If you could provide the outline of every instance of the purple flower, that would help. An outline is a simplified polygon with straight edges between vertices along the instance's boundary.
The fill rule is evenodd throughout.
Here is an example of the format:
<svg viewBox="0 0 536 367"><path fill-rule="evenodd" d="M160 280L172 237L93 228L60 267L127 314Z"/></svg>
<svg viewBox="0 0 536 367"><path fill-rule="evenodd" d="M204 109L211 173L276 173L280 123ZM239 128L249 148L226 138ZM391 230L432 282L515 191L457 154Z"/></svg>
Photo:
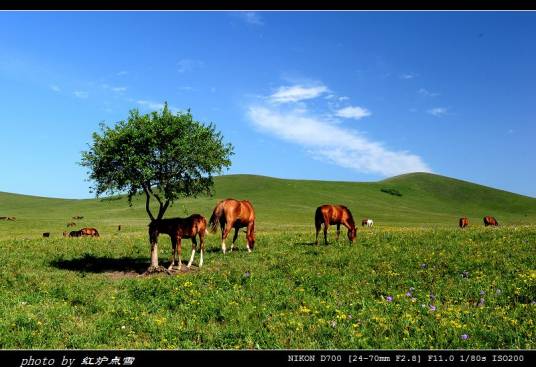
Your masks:
<svg viewBox="0 0 536 367"><path fill-rule="evenodd" d="M411 292L415 291L415 288L414 287L410 287L409 291Z"/></svg>
<svg viewBox="0 0 536 367"><path fill-rule="evenodd" d="M430 296L430 300L434 301L436 298L434 294L432 293L430 293L429 298Z"/></svg>
<svg viewBox="0 0 536 367"><path fill-rule="evenodd" d="M484 298L480 298L479 303L476 305L479 307L483 307L485 302Z"/></svg>
<svg viewBox="0 0 536 367"><path fill-rule="evenodd" d="M485 291L482 290L478 293L482 296L485 295Z"/></svg>
<svg viewBox="0 0 536 367"><path fill-rule="evenodd" d="M247 278L250 277L251 274L250 271L245 271L247 272L243 275Z"/></svg>
<svg viewBox="0 0 536 367"><path fill-rule="evenodd" d="M466 340L470 337L466 334L462 334L464 335L461 335L461 339Z"/></svg>
<svg viewBox="0 0 536 367"><path fill-rule="evenodd" d="M436 306L432 305L429 306L430 310L431 311L435 311L436 310Z"/></svg>
<svg viewBox="0 0 536 367"><path fill-rule="evenodd" d="M386 301L391 302L392 302L393 298L392 296L387 296L386 299Z"/></svg>
<svg viewBox="0 0 536 367"><path fill-rule="evenodd" d="M412 294L409 290L408 293L407 291L405 295L408 297L411 297L412 295Z"/></svg>

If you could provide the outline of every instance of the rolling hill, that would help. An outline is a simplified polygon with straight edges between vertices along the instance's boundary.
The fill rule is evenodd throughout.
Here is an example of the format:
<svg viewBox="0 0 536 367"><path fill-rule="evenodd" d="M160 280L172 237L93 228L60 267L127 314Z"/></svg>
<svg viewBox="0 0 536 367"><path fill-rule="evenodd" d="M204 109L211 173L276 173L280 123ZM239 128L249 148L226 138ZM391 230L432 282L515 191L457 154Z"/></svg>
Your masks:
<svg viewBox="0 0 536 367"><path fill-rule="evenodd" d="M215 193L213 197L190 198L181 200L168 210L166 217L188 215L199 212L209 218L216 201L229 197L252 200L257 213L257 231L288 230L312 230L315 207L325 203L343 203L351 209L357 222L364 217L374 218L376 226L456 226L458 217L467 216L471 224L481 226L483 215L494 215L501 225L536 224L536 199L455 179L429 173L411 173L376 182L340 182L305 180L292 180L250 175L228 175L215 177ZM35 237L48 230L54 236L61 236L72 216L81 215L85 218L77 223L77 228L84 226L95 226L105 233L116 233L118 223L128 232L145 231L148 220L144 207L144 198L139 196L130 208L125 198L76 200L38 197L0 192L0 216L15 216L17 221L0 221L0 237ZM399 191L402 196L392 195L380 190L389 189Z"/></svg>

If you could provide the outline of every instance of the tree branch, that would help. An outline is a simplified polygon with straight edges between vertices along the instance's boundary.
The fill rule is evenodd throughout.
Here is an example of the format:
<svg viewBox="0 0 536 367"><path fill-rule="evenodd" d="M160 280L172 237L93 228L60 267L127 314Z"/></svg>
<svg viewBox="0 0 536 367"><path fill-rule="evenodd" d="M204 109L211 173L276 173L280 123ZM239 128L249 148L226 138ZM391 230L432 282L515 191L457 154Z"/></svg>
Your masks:
<svg viewBox="0 0 536 367"><path fill-rule="evenodd" d="M151 220L154 221L155 219L153 215L150 210L150 193L146 186L142 186L146 195L146 210Z"/></svg>

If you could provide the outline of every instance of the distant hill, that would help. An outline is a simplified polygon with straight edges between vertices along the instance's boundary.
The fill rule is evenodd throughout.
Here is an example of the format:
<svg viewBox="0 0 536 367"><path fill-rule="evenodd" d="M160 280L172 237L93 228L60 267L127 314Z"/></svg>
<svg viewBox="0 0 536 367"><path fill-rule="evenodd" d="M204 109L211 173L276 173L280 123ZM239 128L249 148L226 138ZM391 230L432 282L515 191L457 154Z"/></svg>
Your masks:
<svg viewBox="0 0 536 367"><path fill-rule="evenodd" d="M536 224L536 199L451 178L427 173L411 173L376 182L342 182L303 180L291 180L251 175L228 175L215 178L215 196L181 200L168 210L167 216L184 216L194 213L201 213L208 218L217 200L230 197L251 200L257 212L257 230L290 229L312 229L315 207L325 203L339 203L347 205L352 211L357 222L366 217L373 218L377 226L454 226L460 216L468 216L471 225L482 225L482 218L486 215L494 215L501 225ZM110 200L90 199L80 200L45 198L0 192L0 216L13 216L18 219L14 222L0 221L0 238L12 235L38 234L48 231L61 234L67 222L76 221L78 227L88 225L103 228L104 233L116 230L118 224L122 224L126 231L145 231L148 220L145 212L143 197L136 198L130 208L125 198ZM78 221L70 218L81 214L85 219Z"/></svg>

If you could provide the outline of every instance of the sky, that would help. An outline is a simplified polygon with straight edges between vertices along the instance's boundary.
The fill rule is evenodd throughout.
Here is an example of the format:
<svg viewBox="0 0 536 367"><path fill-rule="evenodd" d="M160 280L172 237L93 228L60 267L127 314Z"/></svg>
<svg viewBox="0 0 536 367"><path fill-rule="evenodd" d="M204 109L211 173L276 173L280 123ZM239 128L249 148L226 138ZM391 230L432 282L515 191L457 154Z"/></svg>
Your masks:
<svg viewBox="0 0 536 367"><path fill-rule="evenodd" d="M175 113L190 109L195 120L213 124L234 147L231 167L224 174L256 174L281 178L347 181L374 181L409 172L431 172L529 196L536 197L536 12L225 12L0 12L0 17L0 191L63 198L91 198L87 170L79 165L82 151L87 150L101 122L111 125L127 118L130 109L138 108L143 113L161 109L165 100Z"/></svg>

